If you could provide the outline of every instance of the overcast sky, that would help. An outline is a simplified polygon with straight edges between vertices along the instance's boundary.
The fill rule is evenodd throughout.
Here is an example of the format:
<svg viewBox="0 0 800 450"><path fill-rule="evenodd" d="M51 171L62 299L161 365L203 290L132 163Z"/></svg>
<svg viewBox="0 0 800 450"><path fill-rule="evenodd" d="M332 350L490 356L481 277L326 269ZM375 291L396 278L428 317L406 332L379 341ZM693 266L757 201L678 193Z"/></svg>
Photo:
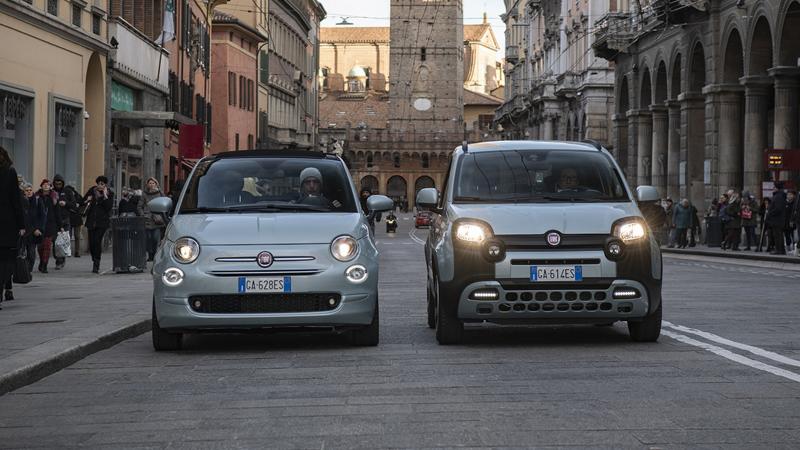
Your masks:
<svg viewBox="0 0 800 450"><path fill-rule="evenodd" d="M323 26L332 26L341 21L343 17L349 17L348 21L357 26L388 26L390 13L389 0L370 0L366 1L356 0L320 0L328 14L327 19L323 22ZM465 23L480 23L484 12L488 13L489 20L493 27L502 51L504 51L504 33L505 27L500 17L504 10L503 0L463 0Z"/></svg>

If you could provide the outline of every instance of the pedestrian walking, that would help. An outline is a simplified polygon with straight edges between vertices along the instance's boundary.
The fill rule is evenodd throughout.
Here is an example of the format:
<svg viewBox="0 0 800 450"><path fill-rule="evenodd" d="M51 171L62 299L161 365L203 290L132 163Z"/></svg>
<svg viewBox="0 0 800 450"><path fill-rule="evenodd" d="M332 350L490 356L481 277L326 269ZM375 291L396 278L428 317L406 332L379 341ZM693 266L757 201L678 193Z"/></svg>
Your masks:
<svg viewBox="0 0 800 450"><path fill-rule="evenodd" d="M731 218L727 213L727 209L729 200L728 194L724 193L720 198L718 202L718 215L720 220L721 234L722 238L721 249L726 250L729 246L727 239L727 225Z"/></svg>
<svg viewBox="0 0 800 450"><path fill-rule="evenodd" d="M785 255L784 236L784 230L786 222L786 195L783 191L783 184L775 181L773 194L770 206L766 214L766 223L770 230L770 236L771 244L774 248L771 254L780 255Z"/></svg>
<svg viewBox="0 0 800 450"><path fill-rule="evenodd" d="M66 218L59 203L59 196L52 188L49 179L44 179L40 184L40 188L36 195L44 209L46 218L43 236L42 240L38 247L39 261L38 271L42 273L48 273L48 266L50 257L52 252L53 242L59 231L63 231L66 224Z"/></svg>
<svg viewBox="0 0 800 450"><path fill-rule="evenodd" d="M674 207L673 200L668 197L665 202L665 214L666 218L665 223L665 231L667 239L668 248L674 248L675 244L674 223Z"/></svg>
<svg viewBox="0 0 800 450"><path fill-rule="evenodd" d="M25 212L25 220L26 232L23 243L25 247L29 272L32 272L36 259L37 247L42 241L46 224L46 212L42 203L35 193L32 185L26 182L23 187L23 192L25 199L23 203Z"/></svg>
<svg viewBox="0 0 800 450"><path fill-rule="evenodd" d="M793 219L796 211L797 199L797 192L793 190L786 193L786 215L784 233L787 251L787 252L791 254L795 252L797 241L796 243L795 236L796 223Z"/></svg>
<svg viewBox="0 0 800 450"><path fill-rule="evenodd" d="M757 243L756 231L758 206L753 196L747 191L742 197L740 217L741 215L742 225L745 232L746 244L745 251L750 251Z"/></svg>
<svg viewBox="0 0 800 450"><path fill-rule="evenodd" d="M692 224L692 220L691 216L692 212L688 199L682 199L680 203L675 208L673 215L673 226L675 230L675 234L678 248L686 248L688 244L687 233Z"/></svg>
<svg viewBox="0 0 800 450"><path fill-rule="evenodd" d="M726 208L726 213L728 220L726 223L726 236L725 240L727 247L733 251L740 251L739 246L741 238L741 230L742 226L741 213L741 203L737 192L733 190L729 190L727 193L728 201Z"/></svg>
<svg viewBox="0 0 800 450"><path fill-rule="evenodd" d="M83 224L83 219L80 211L81 201L81 197L78 191L72 186L66 184L64 179L61 175L56 174L53 179L53 189L59 194L60 204L63 210L67 220L67 228L74 243L74 247L71 254L75 257L80 257L81 228ZM61 266L65 265L62 260Z"/></svg>
<svg viewBox="0 0 800 450"><path fill-rule="evenodd" d="M79 210L80 196L72 187L65 184L64 178L60 175L56 174L53 179L53 184L52 188L58 197L58 206L63 219L62 224L62 232L69 232L72 238L72 215L75 214L80 218ZM64 267L66 260L65 256L56 253L55 259L56 263L56 270L60 270Z"/></svg>
<svg viewBox="0 0 800 450"><path fill-rule="evenodd" d="M128 188L123 188L120 201L118 207L118 215L122 217L129 217L133 216L140 215L140 210L139 199L135 198L132 191Z"/></svg>
<svg viewBox="0 0 800 450"><path fill-rule="evenodd" d="M25 233L25 222L22 201L22 197L20 192L18 176L10 156L4 148L0 146L0 209L3 213L0 217L0 292L0 301L13 299L13 294L10 289L6 290L10 285L14 270L21 240Z"/></svg>
<svg viewBox="0 0 800 450"><path fill-rule="evenodd" d="M149 202L157 198L166 196L162 193L157 179L150 177L145 184L145 189L140 203L143 214L146 219L146 233L148 261L153 261L157 249L166 224L165 219L162 214L154 213L150 210Z"/></svg>
<svg viewBox="0 0 800 450"><path fill-rule="evenodd" d="M761 230L759 239L759 243L756 251L761 252L765 247L767 252L771 252L773 249L773 245L770 236L771 232L767 223L767 215L771 205L771 198L766 197L761 200L759 209L760 229Z"/></svg>
<svg viewBox="0 0 800 450"><path fill-rule="evenodd" d="M100 262L101 262L103 237L110 226L110 219L113 207L113 192L108 188L108 178L102 175L96 178L96 185L89 189L82 199L86 207L86 217L85 226L88 232L89 246L93 262L92 273L99 273Z"/></svg>

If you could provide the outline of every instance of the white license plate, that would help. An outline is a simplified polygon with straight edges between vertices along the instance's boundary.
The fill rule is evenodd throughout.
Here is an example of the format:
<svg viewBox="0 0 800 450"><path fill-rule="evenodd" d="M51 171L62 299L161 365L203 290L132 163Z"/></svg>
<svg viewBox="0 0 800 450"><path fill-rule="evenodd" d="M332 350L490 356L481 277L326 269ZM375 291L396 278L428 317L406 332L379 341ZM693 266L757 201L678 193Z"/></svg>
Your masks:
<svg viewBox="0 0 800 450"><path fill-rule="evenodd" d="M291 277L287 277L265 278L239 277L238 282L238 293L292 293L292 282Z"/></svg>
<svg viewBox="0 0 800 450"><path fill-rule="evenodd" d="M561 281L582 281L583 279L582 266L531 266L530 273L530 279L534 282Z"/></svg>

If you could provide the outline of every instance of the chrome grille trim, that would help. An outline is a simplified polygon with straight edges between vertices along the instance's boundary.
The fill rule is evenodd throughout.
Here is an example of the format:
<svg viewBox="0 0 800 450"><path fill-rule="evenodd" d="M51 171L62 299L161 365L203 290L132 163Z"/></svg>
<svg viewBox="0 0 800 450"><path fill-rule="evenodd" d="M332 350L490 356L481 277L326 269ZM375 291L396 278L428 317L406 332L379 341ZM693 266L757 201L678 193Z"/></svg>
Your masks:
<svg viewBox="0 0 800 450"><path fill-rule="evenodd" d="M246 270L224 271L211 271L207 273L210 275L220 277L256 276L302 276L315 275L321 273L323 270L311 269L302 269L300 270L254 270L250 271Z"/></svg>
<svg viewBox="0 0 800 450"><path fill-rule="evenodd" d="M272 258L274 262L302 262L313 261L317 259L312 256L286 256L282 257L276 256ZM240 263L257 262L257 257L220 257L215 259L216 262L233 263Z"/></svg>

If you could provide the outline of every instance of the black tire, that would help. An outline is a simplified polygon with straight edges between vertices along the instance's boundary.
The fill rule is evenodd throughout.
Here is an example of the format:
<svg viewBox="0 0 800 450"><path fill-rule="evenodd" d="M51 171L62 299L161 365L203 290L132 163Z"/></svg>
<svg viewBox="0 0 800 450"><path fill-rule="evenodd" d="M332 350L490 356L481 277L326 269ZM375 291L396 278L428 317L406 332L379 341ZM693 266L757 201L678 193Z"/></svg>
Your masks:
<svg viewBox="0 0 800 450"><path fill-rule="evenodd" d="M371 323L365 327L349 331L350 343L354 346L377 346L379 343L379 305L376 303Z"/></svg>
<svg viewBox="0 0 800 450"><path fill-rule="evenodd" d="M628 324L629 333L631 338L634 342L656 342L660 336L662 321L662 305L659 305L656 311L644 318L644 320L636 322L629 321Z"/></svg>
<svg viewBox="0 0 800 450"><path fill-rule="evenodd" d="M436 336L437 342L441 345L451 345L458 344L463 340L464 327L463 323L458 319L454 311L450 311L449 308L442 306L441 290L438 285L438 281L435 281L436 301L437 322L436 325Z"/></svg>
<svg viewBox="0 0 800 450"><path fill-rule="evenodd" d="M156 351L176 351L182 349L182 333L172 333L160 328L155 310L155 305L153 305L152 312L152 318L151 322L152 330L152 340L153 346Z"/></svg>
<svg viewBox="0 0 800 450"><path fill-rule="evenodd" d="M437 316L436 307L436 300L434 296L431 291L430 286L427 289L427 324L430 329L435 329L437 323L436 314Z"/></svg>

